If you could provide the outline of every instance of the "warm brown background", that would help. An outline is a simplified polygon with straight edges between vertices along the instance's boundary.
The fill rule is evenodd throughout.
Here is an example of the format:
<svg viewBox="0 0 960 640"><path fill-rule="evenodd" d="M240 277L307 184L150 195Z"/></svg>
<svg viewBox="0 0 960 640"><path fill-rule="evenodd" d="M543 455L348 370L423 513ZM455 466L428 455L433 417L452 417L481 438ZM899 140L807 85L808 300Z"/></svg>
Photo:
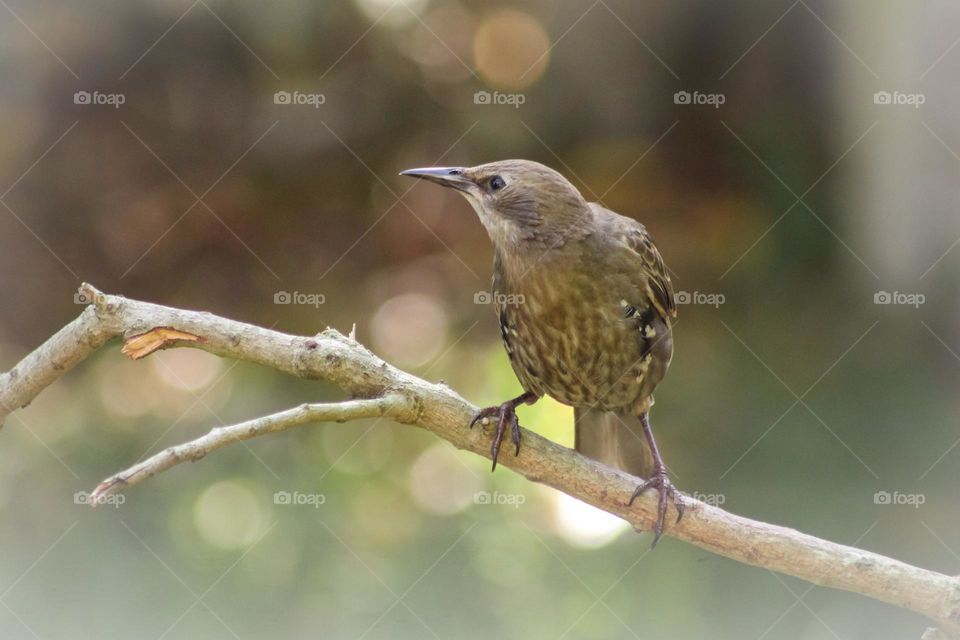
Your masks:
<svg viewBox="0 0 960 640"><path fill-rule="evenodd" d="M401 179L399 169L435 163L474 164L512 156L540 160L566 173L589 197L648 224L673 271L678 291L724 295L723 306L682 305L673 368L657 394L654 424L678 485L733 510L955 574L960 564L957 393L960 371L958 204L960 9L948 2L481 2L446 1L33 3L5 0L0 5L0 368L6 368L79 312L72 295L82 279L110 292L218 313L296 333L357 326L357 337L393 362L430 379L445 379L479 405L517 393L489 307L473 301L488 285L491 249L473 212L456 195ZM648 541L560 497L419 432L384 424L315 427L231 449L138 487L119 508L90 511L73 496L148 453L227 423L306 401L339 397L335 389L184 351L131 364L113 347L79 369L9 420L0 437L0 635L4 638L769 638L919 638L924 621L859 597L816 589L667 540L647 555ZM521 411L524 424L562 442L572 442L569 410L545 403ZM924 294L921 307L873 304L878 291ZM324 94L320 107L274 104L276 91ZM874 104L877 90L925 96L921 107ZM74 104L77 91L123 94L120 107ZM721 107L674 104L678 90L725 96ZM320 507L277 505L275 491L324 495ZM476 91L520 93L522 106L474 104ZM324 295L320 306L273 304L280 291ZM922 497L920 508L875 503L879 491ZM478 491L500 492L519 506L474 504Z"/></svg>

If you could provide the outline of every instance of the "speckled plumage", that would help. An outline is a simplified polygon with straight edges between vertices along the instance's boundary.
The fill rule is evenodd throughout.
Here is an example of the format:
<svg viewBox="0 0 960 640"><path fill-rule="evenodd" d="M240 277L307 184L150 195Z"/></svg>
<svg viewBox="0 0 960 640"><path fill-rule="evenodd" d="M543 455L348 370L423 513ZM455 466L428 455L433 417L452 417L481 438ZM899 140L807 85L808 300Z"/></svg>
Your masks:
<svg viewBox="0 0 960 640"><path fill-rule="evenodd" d="M576 409L576 450L596 459L649 479L638 487L630 502L648 488L656 488L660 495L654 545L662 532L668 496L672 497L680 519L683 501L670 483L647 420L653 391L668 370L673 350L671 322L676 312L671 282L660 254L643 224L587 201L561 174L536 162L509 160L471 167L414 169L402 173L460 190L478 214L494 245L493 298L504 346L525 393L498 406L482 410L475 420L495 416L498 424L491 451L495 469L500 443L507 426L512 426L512 439L519 453L520 436L515 409L546 394Z"/></svg>
<svg viewBox="0 0 960 640"><path fill-rule="evenodd" d="M570 237L539 242L530 237L527 250L521 254L495 251L493 290L502 337L515 372L525 390L547 395L573 407L592 407L611 411L626 407L646 411L652 391L665 374L672 356L671 318L674 312L672 288L656 248L642 224L593 204L584 204L582 225Z"/></svg>

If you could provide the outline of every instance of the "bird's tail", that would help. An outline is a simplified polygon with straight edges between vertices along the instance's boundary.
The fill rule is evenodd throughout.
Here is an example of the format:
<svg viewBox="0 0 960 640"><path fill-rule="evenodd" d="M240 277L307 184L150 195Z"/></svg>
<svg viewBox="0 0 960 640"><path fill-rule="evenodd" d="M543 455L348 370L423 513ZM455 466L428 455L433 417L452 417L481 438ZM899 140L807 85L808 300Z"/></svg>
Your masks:
<svg viewBox="0 0 960 640"><path fill-rule="evenodd" d="M653 468L653 457L646 444L640 420L629 407L613 412L604 411L597 409L587 409L575 408L575 449L586 456L605 464L642 478L649 478Z"/></svg>

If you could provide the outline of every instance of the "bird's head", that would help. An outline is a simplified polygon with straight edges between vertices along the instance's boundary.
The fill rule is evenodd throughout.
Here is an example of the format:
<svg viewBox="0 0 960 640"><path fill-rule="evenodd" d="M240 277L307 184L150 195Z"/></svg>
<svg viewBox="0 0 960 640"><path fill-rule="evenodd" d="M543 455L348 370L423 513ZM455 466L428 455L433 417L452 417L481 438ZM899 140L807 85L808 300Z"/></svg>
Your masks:
<svg viewBox="0 0 960 640"><path fill-rule="evenodd" d="M528 240L550 241L553 237L563 237L576 229L583 216L589 214L586 202L578 190L562 175L550 168L536 162L524 160L504 160L471 167L434 167L405 170L400 174L430 181L460 191L474 208L495 245L504 246Z"/></svg>

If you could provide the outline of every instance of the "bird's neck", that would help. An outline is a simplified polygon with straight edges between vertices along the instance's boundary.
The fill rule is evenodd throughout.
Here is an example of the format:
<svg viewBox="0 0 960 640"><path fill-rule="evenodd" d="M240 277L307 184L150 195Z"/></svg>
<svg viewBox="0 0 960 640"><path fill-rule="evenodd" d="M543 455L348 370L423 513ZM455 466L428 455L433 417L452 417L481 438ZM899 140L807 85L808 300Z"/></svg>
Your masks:
<svg viewBox="0 0 960 640"><path fill-rule="evenodd" d="M495 227L487 226L488 232L497 250L505 254L528 256L535 260L539 260L541 254L548 252L589 236L593 227L592 212L588 206L563 208L565 210L547 212L534 222L526 221L519 222L509 221L500 216Z"/></svg>
<svg viewBox="0 0 960 640"><path fill-rule="evenodd" d="M590 236L590 227L577 227L564 230L563 234L555 230L545 233L543 231L529 230L505 240L494 241L495 251L495 263L510 280L512 276L525 276L541 272L549 272L557 269L557 261L579 254L584 241Z"/></svg>

